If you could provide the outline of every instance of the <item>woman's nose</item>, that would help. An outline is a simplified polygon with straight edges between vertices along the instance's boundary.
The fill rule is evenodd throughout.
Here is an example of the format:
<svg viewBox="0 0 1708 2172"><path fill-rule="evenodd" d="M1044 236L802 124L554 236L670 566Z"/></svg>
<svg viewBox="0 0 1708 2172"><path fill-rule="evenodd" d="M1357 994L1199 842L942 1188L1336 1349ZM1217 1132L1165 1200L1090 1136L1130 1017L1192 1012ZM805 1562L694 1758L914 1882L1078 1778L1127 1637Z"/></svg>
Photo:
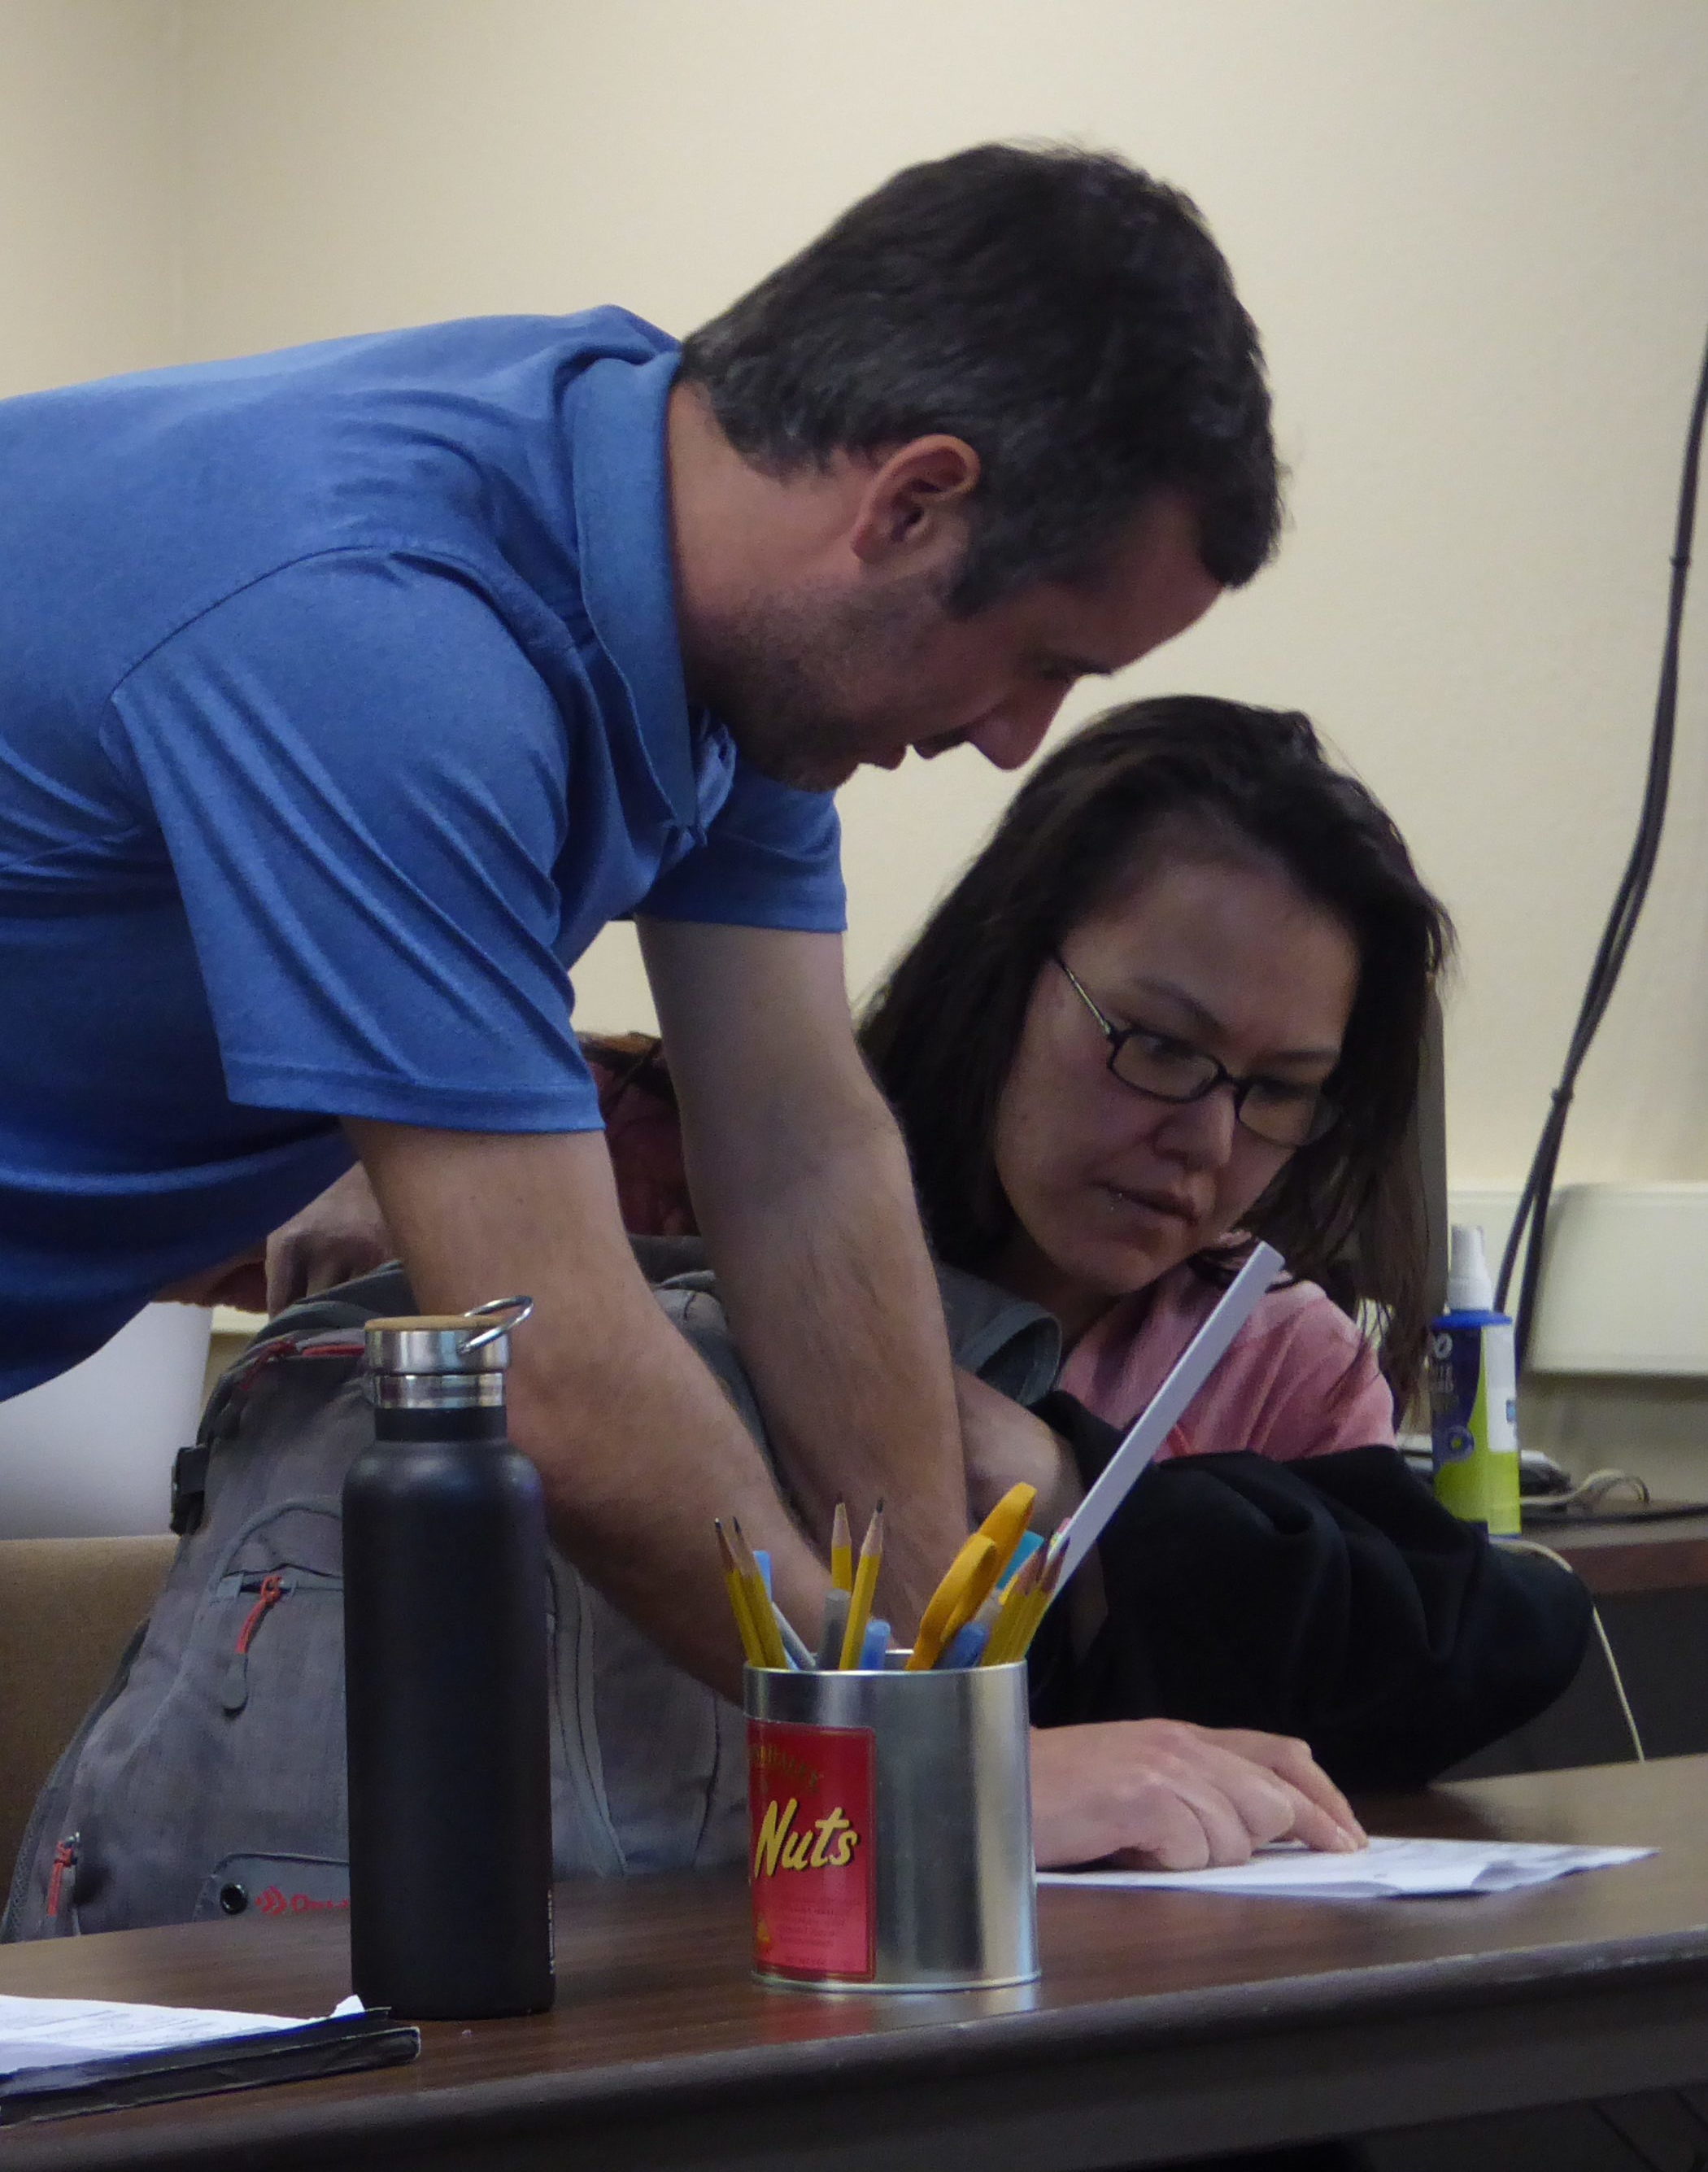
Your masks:
<svg viewBox="0 0 1708 2172"><path fill-rule="evenodd" d="M1231 1158L1238 1132L1233 1088L1224 1082L1195 1101L1169 1105L1163 1121L1152 1134L1153 1144L1195 1168L1222 1168Z"/></svg>

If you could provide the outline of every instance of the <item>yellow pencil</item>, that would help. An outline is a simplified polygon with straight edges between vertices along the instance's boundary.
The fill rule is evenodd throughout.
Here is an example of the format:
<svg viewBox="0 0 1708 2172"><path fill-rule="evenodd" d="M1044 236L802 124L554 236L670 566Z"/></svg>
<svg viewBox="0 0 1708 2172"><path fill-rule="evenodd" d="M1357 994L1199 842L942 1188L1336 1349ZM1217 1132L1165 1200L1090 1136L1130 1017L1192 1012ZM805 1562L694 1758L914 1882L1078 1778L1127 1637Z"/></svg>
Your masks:
<svg viewBox="0 0 1708 2172"><path fill-rule="evenodd" d="M1017 1641L1017 1632L1042 1568L1043 1556L1035 1551L1018 1572L1004 1594L999 1616L980 1663L984 1665L1004 1664L1015 1656L1013 1648Z"/></svg>
<svg viewBox="0 0 1708 2172"><path fill-rule="evenodd" d="M908 1671L927 1670L935 1665L945 1646L978 1609L995 1580L993 1565L998 1555L994 1540L981 1533L975 1533L964 1542L924 1610L906 1666Z"/></svg>
<svg viewBox="0 0 1708 2172"><path fill-rule="evenodd" d="M714 1528L722 1560L725 1581L745 1658L749 1664L763 1667L766 1663L765 1655L757 1641L743 1582L728 1537L720 1520L714 1519Z"/></svg>
<svg viewBox="0 0 1708 2172"><path fill-rule="evenodd" d="M736 1518L730 1519L730 1540L743 1588L747 1599L757 1642L764 1655L760 1664L774 1669L787 1670L788 1661L763 1574Z"/></svg>
<svg viewBox="0 0 1708 2172"><path fill-rule="evenodd" d="M884 1504L879 1499L863 1538L853 1578L852 1593L838 1664L842 1670L857 1667L860 1657L882 1562L884 1542Z"/></svg>
<svg viewBox="0 0 1708 2172"><path fill-rule="evenodd" d="M830 1556L830 1564L833 1585L836 1589L851 1593L853 1586L853 1556L851 1530L846 1503L839 1499L836 1504L833 1522Z"/></svg>
<svg viewBox="0 0 1708 2172"><path fill-rule="evenodd" d="M1045 1556L1043 1567L1031 1594L1024 1618L1017 1626L1018 1648L1012 1656L1023 1659L1055 1594L1065 1552L1059 1533L1051 1540Z"/></svg>

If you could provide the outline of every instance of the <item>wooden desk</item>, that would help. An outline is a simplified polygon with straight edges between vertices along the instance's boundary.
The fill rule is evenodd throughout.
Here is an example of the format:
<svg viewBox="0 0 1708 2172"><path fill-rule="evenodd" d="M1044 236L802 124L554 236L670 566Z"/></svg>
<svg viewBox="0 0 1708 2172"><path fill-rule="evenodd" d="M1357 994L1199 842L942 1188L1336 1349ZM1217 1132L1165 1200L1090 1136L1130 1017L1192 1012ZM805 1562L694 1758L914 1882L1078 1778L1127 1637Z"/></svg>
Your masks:
<svg viewBox="0 0 1708 2172"><path fill-rule="evenodd" d="M1708 1753L1708 1515L1637 1523L1559 1526L1538 1518L1526 1523L1525 1536L1552 1547L1569 1561L1595 1598L1648 1754L1669 1758ZM1621 1760L1630 1755L1628 1733L1600 1655L1593 1648L1578 1678L1555 1707L1517 1734L1466 1761L1465 1777Z"/></svg>
<svg viewBox="0 0 1708 2172"><path fill-rule="evenodd" d="M565 1888L560 1898L560 2002L551 2016L469 2030L432 2025L415 2067L13 2130L0 2138L5 2172L48 2168L744 2168L744 2172L1042 2171L1144 2164L1241 2146L1384 2128L1708 2079L1708 1758L1464 1784L1373 1812L1377 1828L1659 1844L1659 1857L1526 1893L1477 1900L1318 1905L1168 1894L1042 1893L1043 1982L1007 1994L832 1998L762 1990L747 1978L745 1897L739 1880L717 1876ZM0 1949L0 1990L324 2013L346 1988L345 1941L335 1921L239 1922Z"/></svg>
<svg viewBox="0 0 1708 2172"><path fill-rule="evenodd" d="M1525 1523L1524 1535L1549 1546L1569 1561L1596 1599L1661 1591L1696 1590L1708 1588L1708 1514L1655 1520L1579 1526L1537 1517Z"/></svg>

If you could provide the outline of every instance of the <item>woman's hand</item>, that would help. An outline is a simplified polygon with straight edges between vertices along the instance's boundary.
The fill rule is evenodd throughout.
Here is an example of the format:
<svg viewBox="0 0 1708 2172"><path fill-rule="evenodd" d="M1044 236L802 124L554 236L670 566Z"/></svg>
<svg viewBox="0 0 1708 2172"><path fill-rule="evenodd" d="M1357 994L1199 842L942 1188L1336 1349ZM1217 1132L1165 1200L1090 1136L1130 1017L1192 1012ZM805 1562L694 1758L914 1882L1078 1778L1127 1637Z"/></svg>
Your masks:
<svg viewBox="0 0 1708 2172"><path fill-rule="evenodd" d="M1344 1796L1315 1762L1303 1741L1249 1730L1209 1728L1176 1720L1150 1719L1034 1729L1031 1737L1035 1855L1040 1868L1110 1859L1124 1868L1184 1870L1241 1863L1267 1842L1292 1838L1323 1852L1353 1852L1368 1841Z"/></svg>

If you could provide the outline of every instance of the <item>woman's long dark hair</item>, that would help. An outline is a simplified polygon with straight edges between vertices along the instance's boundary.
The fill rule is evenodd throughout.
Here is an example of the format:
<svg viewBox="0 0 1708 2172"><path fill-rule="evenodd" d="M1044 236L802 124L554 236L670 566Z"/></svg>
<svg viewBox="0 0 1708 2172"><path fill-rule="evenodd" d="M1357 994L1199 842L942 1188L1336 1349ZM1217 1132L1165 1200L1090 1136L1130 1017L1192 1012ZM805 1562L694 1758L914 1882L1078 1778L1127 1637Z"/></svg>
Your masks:
<svg viewBox="0 0 1708 2172"><path fill-rule="evenodd" d="M1217 841L1254 845L1281 863L1302 893L1330 910L1352 933L1362 961L1357 989L1330 1092L1343 1114L1326 1137L1294 1153L1243 1224L1283 1251L1293 1275L1318 1281L1347 1309L1368 1299L1385 1314L1379 1358L1402 1412L1417 1384L1426 1319L1425 1211L1416 1157L1404 1151L1414 1115L1431 989L1452 945L1448 917L1418 876L1398 828L1361 782L1332 767L1304 715L1179 695L1133 703L1106 714L1067 740L1024 782L990 840L889 976L862 1019L862 1045L908 1141L927 1230L942 1258L975 1271L988 1267L1015 1227L991 1153L997 1105L1036 979L1052 953L1131 874L1158 825L1182 824ZM1226 1254L1194 1262L1213 1277L1226 1267Z"/></svg>

